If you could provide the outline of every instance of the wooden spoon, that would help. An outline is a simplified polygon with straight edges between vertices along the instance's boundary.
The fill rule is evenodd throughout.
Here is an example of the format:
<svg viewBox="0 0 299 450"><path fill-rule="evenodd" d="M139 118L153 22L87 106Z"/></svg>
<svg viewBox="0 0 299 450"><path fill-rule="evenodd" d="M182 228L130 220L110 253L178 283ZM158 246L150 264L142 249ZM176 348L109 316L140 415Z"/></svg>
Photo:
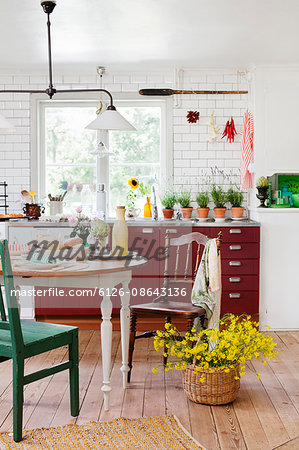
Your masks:
<svg viewBox="0 0 299 450"><path fill-rule="evenodd" d="M32 203L35 204L34 195L35 197L36 192L33 190L29 192L29 193L32 198Z"/></svg>
<svg viewBox="0 0 299 450"><path fill-rule="evenodd" d="M27 190L22 190L21 193L26 203L32 203L32 198L30 194Z"/></svg>

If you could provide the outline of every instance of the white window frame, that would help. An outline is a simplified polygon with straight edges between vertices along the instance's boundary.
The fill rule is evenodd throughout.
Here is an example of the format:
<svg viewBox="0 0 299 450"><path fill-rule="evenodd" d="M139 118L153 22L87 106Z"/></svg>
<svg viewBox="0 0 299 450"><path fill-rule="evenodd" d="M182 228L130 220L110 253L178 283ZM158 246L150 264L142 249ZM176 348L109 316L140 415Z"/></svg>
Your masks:
<svg viewBox="0 0 299 450"><path fill-rule="evenodd" d="M46 197L45 186L45 150L44 146L45 140L44 132L45 128L44 123L44 113L45 107L71 106L82 102L86 106L94 106L95 111L99 104L99 93L72 93L68 94L57 94L56 98L51 100L47 99L42 95L36 94L31 94L31 188L37 191L41 197ZM160 154L161 168L160 177L162 183L173 178L173 167L172 102L170 98L154 98L150 97L145 99L137 93L112 93L115 106L141 106L157 106L161 108L161 149ZM95 157L96 175L97 183L104 183L109 187L109 156L100 159ZM102 130L97 132L97 142L102 141L109 147L109 131ZM102 98L105 102L105 93ZM109 197L109 188L107 193Z"/></svg>

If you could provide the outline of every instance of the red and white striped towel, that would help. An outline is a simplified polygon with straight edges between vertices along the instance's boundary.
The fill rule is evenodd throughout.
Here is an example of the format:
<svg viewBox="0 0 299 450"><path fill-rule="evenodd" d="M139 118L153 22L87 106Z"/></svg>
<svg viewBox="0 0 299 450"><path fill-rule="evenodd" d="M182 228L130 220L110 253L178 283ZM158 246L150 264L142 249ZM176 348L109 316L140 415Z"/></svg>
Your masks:
<svg viewBox="0 0 299 450"><path fill-rule="evenodd" d="M248 167L253 157L253 148L254 126L253 115L247 109L243 117L242 140L242 151L241 174L241 190L252 188L252 175L248 172Z"/></svg>

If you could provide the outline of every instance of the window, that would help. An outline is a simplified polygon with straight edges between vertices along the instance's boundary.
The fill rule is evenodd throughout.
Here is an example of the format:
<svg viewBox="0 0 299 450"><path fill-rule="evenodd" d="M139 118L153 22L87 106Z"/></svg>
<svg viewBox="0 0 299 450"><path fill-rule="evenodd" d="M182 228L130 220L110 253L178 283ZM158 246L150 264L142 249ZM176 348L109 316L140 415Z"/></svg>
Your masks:
<svg viewBox="0 0 299 450"><path fill-rule="evenodd" d="M132 176L147 185L151 185L155 182L160 182L161 152L161 108L157 106L145 107L132 106L118 107L118 111L132 123L138 132L111 132L109 138L109 149L115 153L110 157L109 172L110 200L109 205L110 215L113 217L116 206L124 203L128 189L128 181ZM139 205L137 199L137 206L144 204L144 199L140 200Z"/></svg>
<svg viewBox="0 0 299 450"><path fill-rule="evenodd" d="M38 190L44 199L48 199L48 194L55 196L67 190L65 201L64 212L74 214L76 207L83 205L87 214L96 212L96 192L98 183L105 183L109 201L108 216L115 217L115 209L117 205L126 203L126 195L129 188L127 182L129 178L136 177L145 184L151 185L155 182L160 183L161 179L166 177L166 155L161 153L161 148L166 148L166 114L165 101L135 101L121 100L115 103L119 112L136 127L137 132L119 131L98 131L85 130L85 126L93 120L98 101L59 101L39 101L39 150L37 159L38 177ZM107 146L113 153L110 157L98 158L90 154L100 140L104 141ZM142 206L144 199L140 199L138 207Z"/></svg>
<svg viewBox="0 0 299 450"><path fill-rule="evenodd" d="M84 129L84 126L90 122L94 116L94 107L60 106L53 106L44 108L44 122L45 126L44 135L45 139L44 154L44 187L46 195L50 194L54 197L67 190L66 203L67 208L63 209L67 212L74 212L74 209L82 204L91 212L95 203L96 181L96 163L95 158L89 153L96 145L96 132L92 132Z"/></svg>

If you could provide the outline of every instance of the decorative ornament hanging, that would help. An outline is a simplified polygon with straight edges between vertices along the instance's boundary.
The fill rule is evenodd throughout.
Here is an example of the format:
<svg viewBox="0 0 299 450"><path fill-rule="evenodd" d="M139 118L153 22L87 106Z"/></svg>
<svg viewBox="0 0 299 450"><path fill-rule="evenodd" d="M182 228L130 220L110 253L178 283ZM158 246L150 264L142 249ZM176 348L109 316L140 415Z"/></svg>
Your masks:
<svg viewBox="0 0 299 450"><path fill-rule="evenodd" d="M227 141L232 142L234 142L235 135L237 135L237 131L236 131L233 118L231 117L230 121L228 120L227 122L221 138L222 139L225 137L227 137Z"/></svg>
<svg viewBox="0 0 299 450"><path fill-rule="evenodd" d="M187 115L186 117L188 122L191 123L197 123L198 119L199 121L199 117L200 113L197 111L188 111Z"/></svg>
<svg viewBox="0 0 299 450"><path fill-rule="evenodd" d="M208 139L208 142L211 143L215 143L217 140L218 134L220 130L220 128L216 128L216 126L214 116L214 111L211 113L209 126L210 128L210 135Z"/></svg>

